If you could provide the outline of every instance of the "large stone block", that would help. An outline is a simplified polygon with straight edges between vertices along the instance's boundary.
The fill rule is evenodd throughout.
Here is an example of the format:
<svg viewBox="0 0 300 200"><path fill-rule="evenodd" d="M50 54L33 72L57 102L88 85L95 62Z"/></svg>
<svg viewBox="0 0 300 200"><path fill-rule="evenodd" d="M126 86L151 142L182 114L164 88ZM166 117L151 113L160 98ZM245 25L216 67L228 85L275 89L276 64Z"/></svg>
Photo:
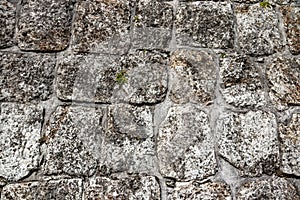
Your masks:
<svg viewBox="0 0 300 200"><path fill-rule="evenodd" d="M200 103L206 105L212 103L215 97L216 73L216 68L213 55L204 51L189 50L183 49L179 49L174 52L171 56L170 72L172 77L171 81L170 98L173 102L178 103L182 103L191 102Z"/></svg>
<svg viewBox="0 0 300 200"><path fill-rule="evenodd" d="M2 0L0 3L0 31L1 29L0 36L0 48L4 48L8 47L13 46L15 42L14 41L15 30L16 20L16 3L14 3L8 0Z"/></svg>
<svg viewBox="0 0 300 200"><path fill-rule="evenodd" d="M52 93L53 87L55 64L55 57L47 54L34 54L12 53L0 52L0 101L10 101L25 102L35 100L47 100Z"/></svg>
<svg viewBox="0 0 300 200"><path fill-rule="evenodd" d="M23 0L21 5L20 16L18 23L18 27L17 40L19 48L23 50L44 51L59 51L65 49L69 45L69 41L71 36L71 23L73 15L73 8L74 0Z"/></svg>
<svg viewBox="0 0 300 200"><path fill-rule="evenodd" d="M180 181L185 181L197 179L202 179L215 174L217 166L214 153L214 147L211 130L209 124L209 120L208 115L197 106L190 104L179 106L175 106L170 108L164 121L160 124L157 141L157 149L160 171L163 176L174 178Z"/></svg>
<svg viewBox="0 0 300 200"><path fill-rule="evenodd" d="M218 48L233 48L233 12L231 8L231 4L223 2L204 2L200 2L192 3L182 3L180 4L176 14L176 40L179 45L190 45L199 47Z"/></svg>
<svg viewBox="0 0 300 200"><path fill-rule="evenodd" d="M2 102L0 112L0 176L10 181L16 181L21 179L28 175L33 170L37 169L39 164L40 154L39 146L40 132L42 124L42 116L43 110L40 106L7 103L3 103Z"/></svg>
<svg viewBox="0 0 300 200"><path fill-rule="evenodd" d="M264 174L272 174L275 170L279 168L279 145L277 140L276 121L274 114L262 111L249 111L245 113L225 113L220 116L218 120L216 129L219 153L226 160L239 169L240 175L245 176L258 176Z"/></svg>

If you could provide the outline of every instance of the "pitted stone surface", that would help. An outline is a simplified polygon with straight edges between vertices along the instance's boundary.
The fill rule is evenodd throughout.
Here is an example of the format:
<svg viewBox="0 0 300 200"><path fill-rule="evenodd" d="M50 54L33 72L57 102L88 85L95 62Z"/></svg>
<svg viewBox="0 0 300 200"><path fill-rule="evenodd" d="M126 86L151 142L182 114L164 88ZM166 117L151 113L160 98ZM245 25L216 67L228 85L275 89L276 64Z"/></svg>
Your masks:
<svg viewBox="0 0 300 200"><path fill-rule="evenodd" d="M74 23L74 36L73 47L75 51L82 52L101 52L117 54L121 54L127 51L129 47L129 32L130 26L131 10L133 7L132 0L115 0L111 1L107 0L79 0Z"/></svg>
<svg viewBox="0 0 300 200"><path fill-rule="evenodd" d="M291 58L278 56L278 57L273 59L267 67L266 73L269 86L269 95L272 102L277 109L280 110L286 109L288 106L295 105L300 105L300 58L296 58L292 57Z"/></svg>
<svg viewBox="0 0 300 200"><path fill-rule="evenodd" d="M4 187L1 196L1 200L15 200L20 199L33 200L42 199L71 200L82 200L82 179L62 179L60 180L55 180L36 182L38 181L31 182L11 184Z"/></svg>
<svg viewBox="0 0 300 200"><path fill-rule="evenodd" d="M212 200L218 199L227 200L231 200L231 193L229 185L219 182L210 182L202 184L201 184L194 182L191 182L187 183L177 183L176 186L173 191L169 193L168 198L168 200L188 200L186 199L195 200L199 199Z"/></svg>
<svg viewBox="0 0 300 200"><path fill-rule="evenodd" d="M189 45L201 47L216 48L233 48L233 12L231 8L231 4L223 2L201 2L203 1L195 3L181 3L177 10L176 17L176 39L179 45Z"/></svg>
<svg viewBox="0 0 300 200"><path fill-rule="evenodd" d="M176 103L196 102L197 103L207 104L212 103L214 98L214 93L216 82L216 67L212 55L204 51L188 50L184 49L180 49L172 53L171 59L171 69L170 71L172 75L173 73L170 95L171 100Z"/></svg>
<svg viewBox="0 0 300 200"><path fill-rule="evenodd" d="M261 107L266 103L264 95L263 85L258 70L255 65L253 61L247 56L243 55L233 55L227 56L227 54L225 58L221 58L220 77L221 92L226 102L233 105L237 107L250 107L248 106L257 107Z"/></svg>
<svg viewBox="0 0 300 200"><path fill-rule="evenodd" d="M19 21L18 22L18 27L17 40L19 48L23 50L46 51L57 51L65 49L69 45L69 41L71 34L71 26L73 6L73 0L23 0L22 2Z"/></svg>
<svg viewBox="0 0 300 200"><path fill-rule="evenodd" d="M214 149L212 139L211 131L207 114L198 107L192 104L188 104L184 105L171 107L168 112L166 119L160 124L157 142L157 150L160 170L163 176L175 178L181 181L185 181L195 179L202 179L212 175L216 172L216 162L214 154Z"/></svg>
<svg viewBox="0 0 300 200"><path fill-rule="evenodd" d="M16 3L13 3L8 0L2 0L0 3L0 48L4 48L9 47L14 45L15 26L16 24Z"/></svg>
<svg viewBox="0 0 300 200"><path fill-rule="evenodd" d="M155 177L149 176L130 176L128 177L117 177L113 179L102 177L98 177L91 179L89 179L85 186L84 198L89 200L110 199L134 200L138 199L145 200L160 200L160 188L157 181L156 181Z"/></svg>
<svg viewBox="0 0 300 200"><path fill-rule="evenodd" d="M109 175L110 173L126 171L131 172L147 172L153 170L153 163L155 147L154 138L152 116L151 108L146 106L138 107L125 104L118 104L110 107L109 106L107 130L104 137L103 148L100 166L100 175Z"/></svg>
<svg viewBox="0 0 300 200"><path fill-rule="evenodd" d="M0 111L0 158L0 177L3 177L10 181L16 181L28 175L30 172L38 167L40 153L39 150L39 144L40 132L42 124L42 116L43 110L41 107L33 105L16 104L8 103L2 103Z"/></svg>
<svg viewBox="0 0 300 200"><path fill-rule="evenodd" d="M282 50L282 43L281 34L279 28L279 21L275 10L275 6L266 7L266 8L261 7L259 3L251 5L246 4L237 5L235 9L237 21L238 44L243 52L247 54L254 55L269 55Z"/></svg>
<svg viewBox="0 0 300 200"><path fill-rule="evenodd" d="M169 47L169 43L171 39L172 30L174 17L173 11L173 7L169 4L161 2L157 0L138 0L137 6L133 20L134 24L133 47L143 49L147 48L148 49L164 49Z"/></svg>
<svg viewBox="0 0 300 200"><path fill-rule="evenodd" d="M93 108L77 106L67 106L65 107L59 106L51 116L49 120L46 124L45 135L41 138L40 142L46 144L46 148L45 163L43 167L44 173L48 175L55 174L62 174L86 176L90 176L95 173L99 156L101 152L101 148L103 129L102 119L104 114L104 110L99 108Z"/></svg>
<svg viewBox="0 0 300 200"><path fill-rule="evenodd" d="M282 155L281 162L281 169L284 173L293 174L299 176L300 176L300 113L295 113L294 115L293 113L291 120L287 125L281 124L280 123L279 130L281 145L281 157Z"/></svg>
<svg viewBox="0 0 300 200"><path fill-rule="evenodd" d="M297 200L300 198L294 186L286 180L282 178L278 178L274 177L275 178L271 178L263 180L257 180L249 182L244 183L240 188L237 193L237 200L261 199L288 200Z"/></svg>
<svg viewBox="0 0 300 200"><path fill-rule="evenodd" d="M284 17L284 21L285 29L287 37L287 40L290 50L292 54L300 54L300 7L298 7L286 6L282 8L282 13Z"/></svg>
<svg viewBox="0 0 300 200"><path fill-rule="evenodd" d="M54 75L55 63L54 57L47 54L40 55L40 54L7 53L4 52L0 52L0 101L12 101L25 102L33 100L47 100L52 93L53 88L52 87L54 79Z"/></svg>
<svg viewBox="0 0 300 200"><path fill-rule="evenodd" d="M240 170L240 175L245 176L258 176L264 174L264 173L269 174L273 173L279 166L279 145L277 140L276 121L274 114L262 111L249 111L244 114L240 113L225 113L220 116L217 122L217 128L216 126L219 154Z"/></svg>

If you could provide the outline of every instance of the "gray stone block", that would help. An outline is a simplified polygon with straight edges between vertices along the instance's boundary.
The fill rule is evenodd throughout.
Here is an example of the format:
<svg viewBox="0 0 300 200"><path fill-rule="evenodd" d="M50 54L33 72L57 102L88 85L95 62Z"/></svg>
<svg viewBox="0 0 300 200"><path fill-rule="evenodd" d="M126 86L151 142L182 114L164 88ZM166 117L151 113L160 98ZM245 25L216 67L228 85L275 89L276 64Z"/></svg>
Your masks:
<svg viewBox="0 0 300 200"><path fill-rule="evenodd" d="M14 41L15 30L16 20L16 3L13 3L8 0L2 0L0 3L0 31L1 29L0 36L0 48L5 48L13 46L15 42Z"/></svg>

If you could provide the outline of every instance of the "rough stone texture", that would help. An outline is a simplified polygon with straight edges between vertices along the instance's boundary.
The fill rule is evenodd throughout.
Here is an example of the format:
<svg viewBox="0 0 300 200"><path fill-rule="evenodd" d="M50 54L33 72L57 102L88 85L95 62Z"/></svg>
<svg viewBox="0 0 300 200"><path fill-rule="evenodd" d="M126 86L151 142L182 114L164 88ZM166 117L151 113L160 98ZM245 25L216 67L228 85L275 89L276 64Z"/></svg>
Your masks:
<svg viewBox="0 0 300 200"><path fill-rule="evenodd" d="M39 143L40 133L42 122L42 108L38 106L30 105L5 103L1 104L0 125L0 177L3 177L10 181L15 181L27 176L30 172L38 167L39 159Z"/></svg>
<svg viewBox="0 0 300 200"><path fill-rule="evenodd" d="M121 54L127 51L129 47L129 32L130 26L131 10L133 7L131 0L116 0L112 1L104 0L79 0L74 25L74 36L73 47L75 51L82 52L101 52L117 54Z"/></svg>
<svg viewBox="0 0 300 200"><path fill-rule="evenodd" d="M0 3L0 48L4 48L9 47L14 45L14 37L15 31L16 17L15 19L16 11L16 4L11 2L8 0L2 0Z"/></svg>
<svg viewBox="0 0 300 200"><path fill-rule="evenodd" d="M215 48L233 48L233 12L231 8L231 4L223 2L199 2L195 3L181 3L177 10L176 17L176 39L179 45L189 45L202 47Z"/></svg>
<svg viewBox="0 0 300 200"><path fill-rule="evenodd" d="M269 95L272 102L276 107L279 111L285 109L289 106L296 105L300 105L300 58L292 57L291 58L279 56L275 58L271 61L267 67L266 73L269 86Z"/></svg>
<svg viewBox="0 0 300 200"><path fill-rule="evenodd" d="M285 6L281 10L284 17L284 21L285 29L287 37L287 41L291 52L293 54L300 54L300 7Z"/></svg>
<svg viewBox="0 0 300 200"><path fill-rule="evenodd" d="M206 104L212 103L214 96L216 81L216 67L212 55L204 51L188 50L184 49L181 49L174 51L171 57L171 62L170 66L171 68L170 73L173 74L171 87L170 94L170 98L173 102L178 103L185 103L189 101L192 102Z"/></svg>
<svg viewBox="0 0 300 200"><path fill-rule="evenodd" d="M23 0L22 2L19 21L18 22L18 27L17 40L19 48L23 50L44 51L57 51L65 49L69 43L69 39L71 35L71 27L73 4L73 0Z"/></svg>
<svg viewBox="0 0 300 200"><path fill-rule="evenodd" d="M227 184L218 182L210 182L202 184L200 184L196 182L190 182L188 183L177 183L175 188L168 196L168 200L187 200L185 199L194 200L200 199L211 200L219 199L226 200L231 200L231 193L230 188Z"/></svg>
<svg viewBox="0 0 300 200"><path fill-rule="evenodd" d="M71 200L82 200L82 179L62 179L60 180L55 180L40 182L35 181L31 182L11 184L4 187L1 196L1 200L15 200L20 199L33 200L42 199Z"/></svg>
<svg viewBox="0 0 300 200"><path fill-rule="evenodd" d="M55 61L53 56L46 54L41 55L39 54L8 53L5 52L0 52L0 101L12 101L25 102L33 100L47 100L52 93L53 88L52 86L54 78Z"/></svg>
<svg viewBox="0 0 300 200"><path fill-rule="evenodd" d="M269 179L261 180L257 180L249 182L244 183L238 191L237 194L237 200L259 199L266 199L283 200L281 199L288 200L296 200L300 199L300 198L294 186L284 179L282 178L278 178L274 177Z"/></svg>
<svg viewBox="0 0 300 200"><path fill-rule="evenodd" d="M145 200L160 200L160 189L155 177L147 176L130 176L128 177L118 177L114 179L104 178L106 177L100 177L89 179L85 186L84 198L89 200L110 199L134 200L138 199Z"/></svg>
<svg viewBox="0 0 300 200"><path fill-rule="evenodd" d="M132 106L125 104L120 104L109 107L107 126L103 143L103 148L100 166L100 175L108 175L115 172L121 172L126 171L135 173L140 172L148 172L153 170L153 161L155 152L155 148L152 117L153 118L150 107L143 106L141 107Z"/></svg>
<svg viewBox="0 0 300 200"><path fill-rule="evenodd" d="M228 55L227 54L225 58L221 58L220 77L221 92L226 102L235 106L240 107L250 107L248 106L257 107L261 107L266 103L264 95L263 85L261 81L261 77L255 64L248 56L240 55L234 55Z"/></svg>
<svg viewBox="0 0 300 200"><path fill-rule="evenodd" d="M281 169L284 173L293 174L299 176L300 176L300 113L295 113L294 115L293 113L291 120L287 125L281 124L280 123L279 130L281 145L281 157L282 155L281 164Z"/></svg>
<svg viewBox="0 0 300 200"><path fill-rule="evenodd" d="M244 114L240 113L225 113L220 116L217 122L217 129L216 127L219 154L240 170L240 175L245 176L258 176L264 173L269 174L273 173L279 166L279 151L276 128L276 120L274 114L261 111L249 111Z"/></svg>
<svg viewBox="0 0 300 200"><path fill-rule="evenodd" d="M258 3L253 5L244 4L240 5L237 5L235 9L237 21L238 44L240 48L244 53L252 55L269 55L282 50L282 41L280 32L279 27L279 21L274 6L264 8Z"/></svg>
<svg viewBox="0 0 300 200"><path fill-rule="evenodd" d="M171 37L174 17L172 5L166 3L160 2L156 0L139 0L137 4L135 15L133 18L134 25L133 46L135 48L146 49L144 48L151 49L163 49L168 48Z"/></svg>
<svg viewBox="0 0 300 200"><path fill-rule="evenodd" d="M46 124L45 135L41 138L40 142L46 144L46 149L45 162L43 169L45 174L62 174L86 176L90 176L95 173L99 156L100 158L103 130L102 119L104 114L104 110L99 108L92 108L77 106L67 106L65 107L59 106L51 116L49 120Z"/></svg>
<svg viewBox="0 0 300 200"><path fill-rule="evenodd" d="M212 175L216 172L216 162L214 154L214 150L212 140L211 130L209 126L209 120L207 114L195 105L189 104L171 107L168 112L166 119L160 124L157 142L157 150L160 170L163 176L175 178L184 181L194 179L202 179Z"/></svg>

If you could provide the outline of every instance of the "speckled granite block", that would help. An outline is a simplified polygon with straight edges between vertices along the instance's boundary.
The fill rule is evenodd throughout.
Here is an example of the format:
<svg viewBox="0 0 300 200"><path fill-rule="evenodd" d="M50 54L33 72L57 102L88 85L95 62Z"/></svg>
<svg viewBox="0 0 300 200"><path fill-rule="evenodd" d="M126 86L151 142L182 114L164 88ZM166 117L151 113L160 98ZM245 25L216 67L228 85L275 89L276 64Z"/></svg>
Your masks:
<svg viewBox="0 0 300 200"><path fill-rule="evenodd" d="M69 41L71 36L71 23L73 15L73 8L74 0L23 0L22 2L19 21L18 22L18 27L17 40L19 48L23 50L42 51L59 51L65 49L69 45Z"/></svg>
<svg viewBox="0 0 300 200"><path fill-rule="evenodd" d="M271 113L260 111L249 111L245 113L225 113L220 116L218 120L216 129L219 153L223 157L229 162L240 170L239 173L243 176L258 176L264 174L272 174L279 166L279 145L277 139L276 122L275 115Z"/></svg>
<svg viewBox="0 0 300 200"><path fill-rule="evenodd" d="M1 200L15 200L20 199L33 200L42 199L71 200L82 200L82 179L62 179L60 180L54 180L37 182L37 181L32 182L20 183L11 184L4 187L1 196Z"/></svg>
<svg viewBox="0 0 300 200"><path fill-rule="evenodd" d="M196 179L202 179L212 175L216 172L216 162L214 154L214 149L212 141L212 135L209 123L208 115L197 106L190 104L185 104L187 105L175 106L170 108L164 121L160 124L157 141L157 151L158 155L160 172L161 172L163 176L174 178L181 181L186 181Z"/></svg>
<svg viewBox="0 0 300 200"><path fill-rule="evenodd" d="M85 189L84 196L85 199L93 200L106 199L122 199L134 200L138 199L153 200L160 200L160 188L158 183L154 177L150 176L130 176L128 177L116 177L113 179L102 177L98 177L91 179L89 179L85 185Z"/></svg>
<svg viewBox="0 0 300 200"><path fill-rule="evenodd" d="M31 173L30 172L38 167L40 156L39 144L40 132L42 124L42 117L43 109L39 106L19 104L3 103L0 108L0 153L0 177L3 177L10 181L17 181Z"/></svg>
<svg viewBox="0 0 300 200"><path fill-rule="evenodd" d="M2 0L0 3L0 48L6 48L14 45L15 26L16 24L16 3L14 3L8 0Z"/></svg>
<svg viewBox="0 0 300 200"><path fill-rule="evenodd" d="M34 54L12 53L0 52L0 101L9 101L26 102L34 100L47 100L53 91L53 87L55 64L55 57L48 54Z"/></svg>
<svg viewBox="0 0 300 200"><path fill-rule="evenodd" d="M170 98L173 102L178 103L182 103L191 102L200 103L206 105L212 103L215 97L214 95L216 82L216 67L214 61L214 56L210 53L203 51L179 49L172 53L171 58L170 70L171 78L171 83Z"/></svg>
<svg viewBox="0 0 300 200"><path fill-rule="evenodd" d="M181 3L179 7L176 14L176 40L179 45L190 45L199 47L218 48L233 48L233 12L231 8L231 4L223 2L201 2L203 1L195 3Z"/></svg>
<svg viewBox="0 0 300 200"><path fill-rule="evenodd" d="M272 54L276 52L280 52L283 46L281 33L279 29L279 21L278 17L276 13L275 6L271 5L271 6L265 8L261 7L259 3L251 5L247 4L243 4L236 6L235 11L236 12L237 24L238 44L240 48L244 53L255 56L258 55L267 55Z"/></svg>

